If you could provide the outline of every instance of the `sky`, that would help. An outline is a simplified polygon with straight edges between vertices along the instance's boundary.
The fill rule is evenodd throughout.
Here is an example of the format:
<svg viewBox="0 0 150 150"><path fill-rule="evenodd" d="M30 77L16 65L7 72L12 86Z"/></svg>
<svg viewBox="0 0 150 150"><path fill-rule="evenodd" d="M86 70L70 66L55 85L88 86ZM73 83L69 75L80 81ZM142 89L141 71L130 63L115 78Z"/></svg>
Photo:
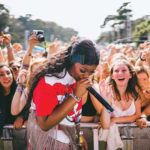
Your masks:
<svg viewBox="0 0 150 150"><path fill-rule="evenodd" d="M63 27L70 27L79 32L79 36L81 36L89 38L93 40L97 39L101 32L108 30L110 30L109 25L110 27L110 23L103 29L100 28L100 25L102 25L104 20L105 19L107 15L115 15L117 14L116 10L125 2L129 2L128 1L122 0L0 0L0 3L5 5L10 11L10 14L16 16L14 17L24 16L27 14L32 14L32 18L30 19L40 19L44 21L52 21ZM130 0L131 4L130 2L129 8L132 9L133 18L131 19L136 19L141 17L145 15L150 15L150 0Z"/></svg>

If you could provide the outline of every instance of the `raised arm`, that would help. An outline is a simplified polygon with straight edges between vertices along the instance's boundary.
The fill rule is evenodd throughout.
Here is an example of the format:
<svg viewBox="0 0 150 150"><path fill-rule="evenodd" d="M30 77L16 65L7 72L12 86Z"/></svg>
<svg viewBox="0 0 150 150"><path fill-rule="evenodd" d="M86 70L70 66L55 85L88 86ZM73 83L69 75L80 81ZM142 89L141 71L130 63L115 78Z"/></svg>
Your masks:
<svg viewBox="0 0 150 150"><path fill-rule="evenodd" d="M5 63L5 61L1 48L0 50L0 64L3 63Z"/></svg>
<svg viewBox="0 0 150 150"><path fill-rule="evenodd" d="M5 61L2 51L1 47L0 49L0 63L5 63ZM4 37L0 36L0 45L3 45L3 38Z"/></svg>
<svg viewBox="0 0 150 150"><path fill-rule="evenodd" d="M11 111L12 115L18 115L23 109L26 104L27 100L27 94L28 96L27 91L27 87L26 89L24 85L27 77L27 70L23 69L19 72L18 79L18 85L16 89L15 94L14 94L11 106Z"/></svg>
<svg viewBox="0 0 150 150"><path fill-rule="evenodd" d="M32 50L37 43L39 43L38 40L37 40L35 35L34 34L30 36L28 42L28 47L26 52L23 58L23 60L22 64L24 69L28 69L30 62L32 58Z"/></svg>
<svg viewBox="0 0 150 150"><path fill-rule="evenodd" d="M13 51L12 45L11 44L11 40L12 38L10 34L3 34L2 32L3 39L3 43L6 47L7 48L8 62L10 65L14 60L15 62L15 57Z"/></svg>
<svg viewBox="0 0 150 150"><path fill-rule="evenodd" d="M110 124L110 115L109 113L103 105L91 94L90 95L92 102L100 117L100 122L101 126L105 129L108 129ZM107 92L108 90L111 91L107 88L110 88L106 85L105 80L101 82L99 86L99 84L95 82L93 86L94 89L99 93L100 93L103 98L105 98L110 104L109 100L110 100L109 96L110 98L110 91L109 94ZM103 91L100 90L103 89Z"/></svg>

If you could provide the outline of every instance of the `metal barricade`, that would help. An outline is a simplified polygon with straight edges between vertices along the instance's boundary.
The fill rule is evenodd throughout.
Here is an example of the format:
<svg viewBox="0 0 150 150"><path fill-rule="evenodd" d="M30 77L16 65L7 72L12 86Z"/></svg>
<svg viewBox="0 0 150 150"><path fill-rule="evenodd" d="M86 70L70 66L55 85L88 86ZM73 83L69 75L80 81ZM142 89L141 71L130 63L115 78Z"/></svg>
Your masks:
<svg viewBox="0 0 150 150"><path fill-rule="evenodd" d="M25 150L27 149L26 134L26 126L22 126L22 128L20 129L14 129L13 125L5 125L3 128L2 137L1 135L0 142L0 150Z"/></svg>
<svg viewBox="0 0 150 150"><path fill-rule="evenodd" d="M148 127L143 129L138 128L136 124L135 123L123 124L118 124L119 128L120 135L122 140L123 140L124 147L123 150L150 150L150 122L148 122ZM81 123L81 130L82 128L84 132L84 128L88 128L90 132L91 129L92 131L92 136L88 138L90 138L87 142L93 143L92 147L91 149L91 145L89 150L99 150L98 132L99 131L97 127L98 127L97 123ZM86 139L86 137L87 133L84 133ZM91 142L92 141L94 142Z"/></svg>
<svg viewBox="0 0 150 150"><path fill-rule="evenodd" d="M83 131L85 139L86 138L88 145L89 148L90 146L89 150L99 150L98 135L98 124L96 123L80 123L81 128ZM88 132L89 132L92 131L92 135L91 136L87 138L87 135L89 135ZM84 131L85 127L87 129L88 130Z"/></svg>
<svg viewBox="0 0 150 150"><path fill-rule="evenodd" d="M148 127L146 128L141 129L137 127L137 125L133 123L131 124L122 124L118 125L119 127L120 135L123 141L124 145L124 146L123 150L150 150L150 122L148 122Z"/></svg>
<svg viewBox="0 0 150 150"><path fill-rule="evenodd" d="M150 122L148 122L148 127L143 129L138 128L135 123L127 124L118 124L121 138L122 138L124 145L124 146L123 150L150 150ZM26 138L26 126L23 126L21 129L17 130L13 128L13 125L8 125L3 127L3 135L0 140L0 150L25 150L27 149ZM82 129L84 133L84 135L87 140L89 148L89 150L99 150L98 131L99 131L97 123L80 123Z"/></svg>

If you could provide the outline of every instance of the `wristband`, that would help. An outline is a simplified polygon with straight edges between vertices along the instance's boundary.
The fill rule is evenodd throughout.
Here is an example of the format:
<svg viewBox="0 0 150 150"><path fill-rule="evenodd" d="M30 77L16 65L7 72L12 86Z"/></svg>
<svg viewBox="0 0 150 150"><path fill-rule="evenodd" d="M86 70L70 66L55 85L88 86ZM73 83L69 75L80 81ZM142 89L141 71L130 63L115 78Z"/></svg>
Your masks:
<svg viewBox="0 0 150 150"><path fill-rule="evenodd" d="M75 100L77 101L75 102L80 102L81 100L82 99L78 97L72 93L70 93L69 96L70 96Z"/></svg>
<svg viewBox="0 0 150 150"><path fill-rule="evenodd" d="M28 64L23 64L22 67L22 69L24 69L28 70L29 66Z"/></svg>
<svg viewBox="0 0 150 150"><path fill-rule="evenodd" d="M20 84L19 83L16 89L16 91L22 93L24 88L24 86Z"/></svg>

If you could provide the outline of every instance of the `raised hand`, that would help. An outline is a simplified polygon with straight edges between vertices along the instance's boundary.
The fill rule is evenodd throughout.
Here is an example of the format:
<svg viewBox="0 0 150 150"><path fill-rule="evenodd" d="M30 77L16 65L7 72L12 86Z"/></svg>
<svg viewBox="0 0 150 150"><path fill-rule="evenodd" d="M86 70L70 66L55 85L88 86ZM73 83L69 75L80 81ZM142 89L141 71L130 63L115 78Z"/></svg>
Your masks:
<svg viewBox="0 0 150 150"><path fill-rule="evenodd" d="M74 94L79 97L81 97L87 92L87 88L92 85L91 84L91 83L89 79L90 78L86 78L82 79L78 81L77 82L76 89L74 90Z"/></svg>
<svg viewBox="0 0 150 150"><path fill-rule="evenodd" d="M32 48L40 42L38 41L35 34L33 34L29 37L28 41L29 47Z"/></svg>
<svg viewBox="0 0 150 150"><path fill-rule="evenodd" d="M101 96L105 99L110 103L110 102L112 98L112 90L110 85L108 85L107 80L102 80L99 85L100 92Z"/></svg>
<svg viewBox="0 0 150 150"><path fill-rule="evenodd" d="M22 69L19 73L17 80L17 83L23 85L25 84L27 77L27 72L29 72L25 69Z"/></svg>
<svg viewBox="0 0 150 150"><path fill-rule="evenodd" d="M11 42L12 37L11 36L10 34L4 34L2 31L1 33L1 40L2 44L5 44L3 45L8 46Z"/></svg>

